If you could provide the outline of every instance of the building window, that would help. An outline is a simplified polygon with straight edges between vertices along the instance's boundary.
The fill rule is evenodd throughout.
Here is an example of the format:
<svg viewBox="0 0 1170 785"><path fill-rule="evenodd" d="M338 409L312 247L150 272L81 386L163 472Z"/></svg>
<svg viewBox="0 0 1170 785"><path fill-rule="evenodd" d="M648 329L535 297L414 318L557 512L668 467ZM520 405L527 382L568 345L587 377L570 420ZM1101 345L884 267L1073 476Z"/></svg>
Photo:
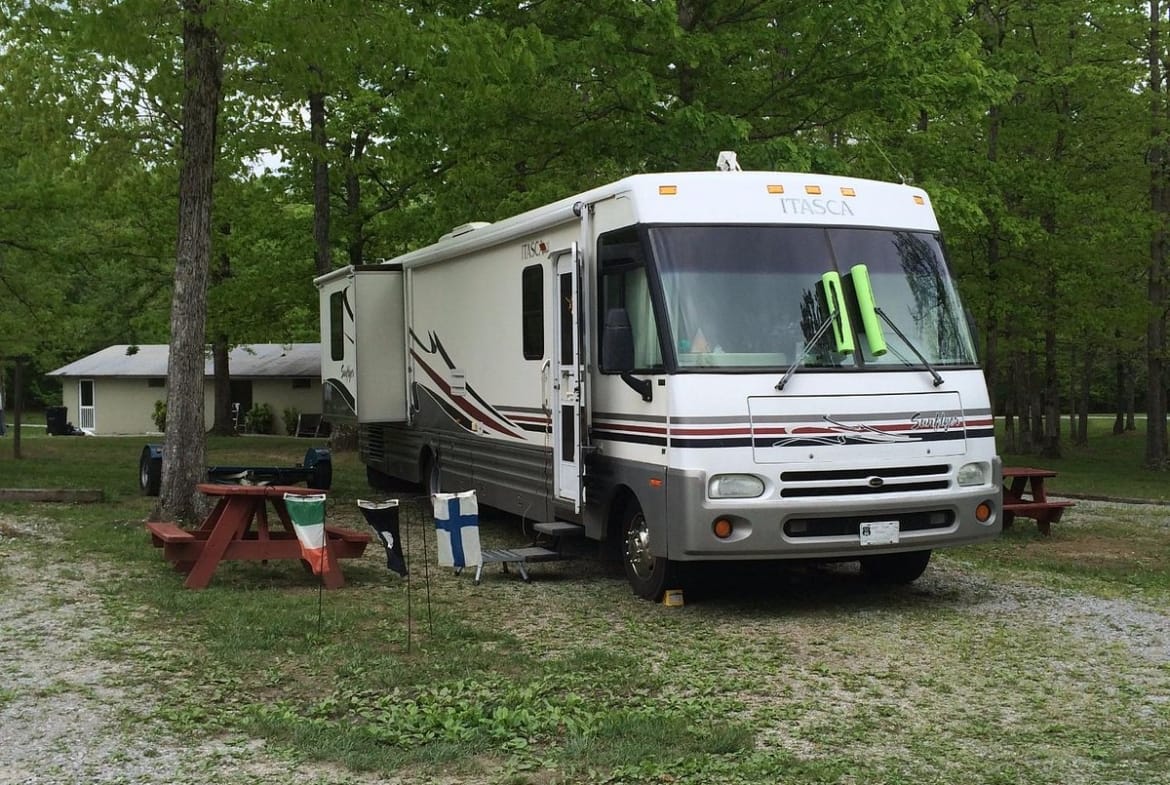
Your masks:
<svg viewBox="0 0 1170 785"><path fill-rule="evenodd" d="M311 379L306 377L304 378L296 378L292 379L292 389L307 389L311 388Z"/></svg>
<svg viewBox="0 0 1170 785"><path fill-rule="evenodd" d="M544 323L543 310L544 302L543 269L542 265L534 265L522 269L522 331L523 357L528 360L539 360L544 358Z"/></svg>
<svg viewBox="0 0 1170 785"><path fill-rule="evenodd" d="M165 387L165 378L151 378L147 380L148 388L161 388Z"/></svg>

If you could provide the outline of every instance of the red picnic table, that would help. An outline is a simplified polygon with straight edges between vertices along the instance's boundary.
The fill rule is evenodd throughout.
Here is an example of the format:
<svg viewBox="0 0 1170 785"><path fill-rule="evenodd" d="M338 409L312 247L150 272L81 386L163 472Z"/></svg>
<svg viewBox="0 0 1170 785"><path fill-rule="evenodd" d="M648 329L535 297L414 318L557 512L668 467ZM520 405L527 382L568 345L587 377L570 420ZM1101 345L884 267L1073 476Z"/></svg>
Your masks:
<svg viewBox="0 0 1170 785"><path fill-rule="evenodd" d="M147 522L154 547L162 547L165 560L173 564L176 570L187 574L184 586L193 589L207 588L220 562L227 561L303 560L301 546L296 536L284 498L285 494L305 496L324 493L319 490L296 486L253 486L207 483L196 486L201 493L218 499L215 507L197 530L187 530L169 522ZM326 545L320 570L324 587L335 588L345 585L338 559L360 557L371 539L369 534L325 525ZM270 527L268 512L269 505L276 514L277 530Z"/></svg>
<svg viewBox="0 0 1170 785"><path fill-rule="evenodd" d="M1044 535L1050 534L1051 524L1059 521L1065 508L1073 506L1074 502L1048 500L1044 481L1057 475L1053 470L1029 467L1003 467L1002 472L1004 484L1003 499L1003 529L1010 528L1016 516L1032 518L1036 520L1040 532Z"/></svg>

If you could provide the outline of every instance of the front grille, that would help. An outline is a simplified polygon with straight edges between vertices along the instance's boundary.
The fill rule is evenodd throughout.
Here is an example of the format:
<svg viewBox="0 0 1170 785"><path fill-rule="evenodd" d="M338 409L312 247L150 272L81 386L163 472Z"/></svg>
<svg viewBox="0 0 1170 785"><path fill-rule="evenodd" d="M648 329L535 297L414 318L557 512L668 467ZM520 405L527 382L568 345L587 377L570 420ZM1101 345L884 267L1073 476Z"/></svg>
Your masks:
<svg viewBox="0 0 1170 785"><path fill-rule="evenodd" d="M948 509L915 513L908 513L896 516L853 516L814 518L796 518L786 521L783 528L786 536L793 538L841 536L858 536L861 523L868 522L898 520L900 533L948 528L954 524L954 513Z"/></svg>
<svg viewBox="0 0 1170 785"><path fill-rule="evenodd" d="M935 465L847 469L806 470L782 472L780 476L782 498L796 498L846 496L935 491L945 489L950 485L950 466L945 464Z"/></svg>

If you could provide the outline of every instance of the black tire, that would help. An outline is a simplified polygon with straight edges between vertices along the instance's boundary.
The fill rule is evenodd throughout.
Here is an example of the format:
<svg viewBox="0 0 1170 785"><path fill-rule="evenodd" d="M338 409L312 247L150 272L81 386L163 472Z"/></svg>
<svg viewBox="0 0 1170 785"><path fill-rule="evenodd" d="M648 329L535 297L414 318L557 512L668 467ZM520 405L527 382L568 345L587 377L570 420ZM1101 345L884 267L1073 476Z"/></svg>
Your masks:
<svg viewBox="0 0 1170 785"><path fill-rule="evenodd" d="M367 464L366 469L366 475L367 483L373 490L386 491L394 490L394 479L387 474Z"/></svg>
<svg viewBox="0 0 1170 785"><path fill-rule="evenodd" d="M423 489L431 496L441 492L441 470L438 457L433 454L428 454L423 462L420 479Z"/></svg>
<svg viewBox="0 0 1170 785"><path fill-rule="evenodd" d="M910 552L887 554L866 557L860 560L862 573L872 583L887 585L902 585L911 583L921 576L928 565L932 550L924 550Z"/></svg>
<svg viewBox="0 0 1170 785"><path fill-rule="evenodd" d="M161 470L162 466L161 451L156 446L146 445L142 451L139 464L139 478L140 490L144 496L154 497L159 495L161 484Z"/></svg>
<svg viewBox="0 0 1170 785"><path fill-rule="evenodd" d="M631 500L624 511L622 521L622 560L626 576L633 592L641 598L658 602L668 588L681 588L679 584L682 578L681 564L662 557L652 555L649 526L641 509L636 501Z"/></svg>
<svg viewBox="0 0 1170 785"><path fill-rule="evenodd" d="M322 490L330 490L332 479L332 469L331 460L327 459L321 459L312 467L308 481L308 486L315 489Z"/></svg>

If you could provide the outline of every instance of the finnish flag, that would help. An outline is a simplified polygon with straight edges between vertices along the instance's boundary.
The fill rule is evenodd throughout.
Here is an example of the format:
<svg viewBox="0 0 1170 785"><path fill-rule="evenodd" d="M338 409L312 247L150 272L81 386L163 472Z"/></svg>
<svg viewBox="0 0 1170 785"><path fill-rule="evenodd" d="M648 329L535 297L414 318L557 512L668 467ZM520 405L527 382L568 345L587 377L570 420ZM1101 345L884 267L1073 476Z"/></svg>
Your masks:
<svg viewBox="0 0 1170 785"><path fill-rule="evenodd" d="M478 527L478 507L474 490L460 493L438 493L432 496L437 539L439 565L454 567L457 571L467 566L476 566L482 563L481 548Z"/></svg>

